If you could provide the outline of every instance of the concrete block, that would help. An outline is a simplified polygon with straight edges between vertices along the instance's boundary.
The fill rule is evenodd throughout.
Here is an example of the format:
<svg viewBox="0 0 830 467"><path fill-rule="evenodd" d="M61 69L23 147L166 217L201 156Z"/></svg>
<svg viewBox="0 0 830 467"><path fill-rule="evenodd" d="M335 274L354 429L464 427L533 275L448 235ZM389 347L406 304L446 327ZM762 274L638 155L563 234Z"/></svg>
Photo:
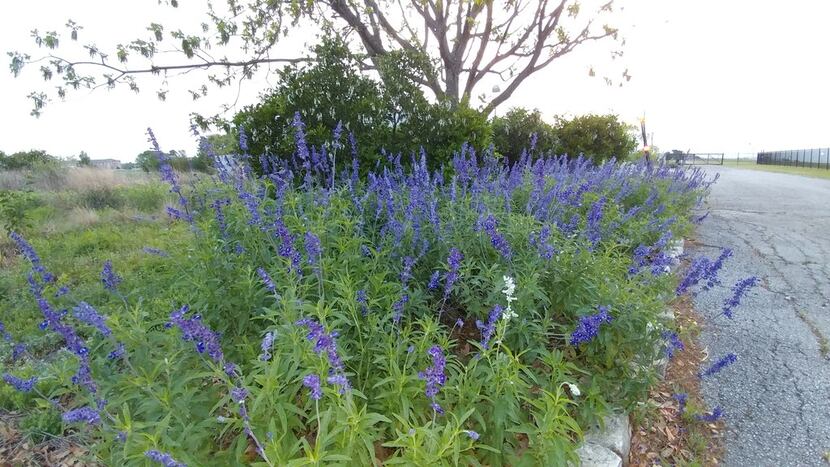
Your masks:
<svg viewBox="0 0 830 467"><path fill-rule="evenodd" d="M599 425L587 431L584 438L586 444L595 444L606 448L617 454L620 458L625 460L624 464L627 464L627 460L629 456L631 437L631 429L628 416L627 414L617 414L604 417L604 428L600 429Z"/></svg>
<svg viewBox="0 0 830 467"><path fill-rule="evenodd" d="M622 459L614 452L602 446L589 443L585 443L578 448L576 452L579 457L581 467L623 467Z"/></svg>

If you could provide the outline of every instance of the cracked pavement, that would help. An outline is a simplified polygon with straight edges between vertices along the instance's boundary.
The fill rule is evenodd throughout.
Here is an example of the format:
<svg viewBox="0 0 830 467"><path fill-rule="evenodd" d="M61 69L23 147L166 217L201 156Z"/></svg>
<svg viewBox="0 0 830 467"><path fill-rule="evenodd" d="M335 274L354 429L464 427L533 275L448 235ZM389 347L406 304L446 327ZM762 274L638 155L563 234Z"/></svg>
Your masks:
<svg viewBox="0 0 830 467"><path fill-rule="evenodd" d="M722 285L695 297L696 308L707 319L700 339L708 351L710 364L730 352L737 354L738 362L703 381L703 393L708 405L723 407L727 427L725 466L827 466L824 456L830 451L830 345L830 245L830 181L790 175L721 167L706 167L707 173L721 173L705 206L712 212L698 228L695 245L688 249L689 254L716 257L722 247L733 248L734 256L727 261L721 275ZM762 282L748 293L731 320L719 315L724 301L731 295L731 288L738 280L752 275L759 277Z"/></svg>

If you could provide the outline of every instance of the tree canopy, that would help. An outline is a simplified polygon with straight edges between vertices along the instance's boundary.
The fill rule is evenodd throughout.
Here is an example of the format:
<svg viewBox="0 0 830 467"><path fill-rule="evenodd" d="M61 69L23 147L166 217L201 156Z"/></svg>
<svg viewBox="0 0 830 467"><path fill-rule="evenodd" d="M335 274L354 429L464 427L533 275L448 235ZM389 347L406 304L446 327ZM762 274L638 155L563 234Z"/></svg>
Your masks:
<svg viewBox="0 0 830 467"><path fill-rule="evenodd" d="M50 164L54 164L58 162L58 158L54 157L43 150L34 150L22 151L7 155L0 150L0 170L12 170L29 169Z"/></svg>
<svg viewBox="0 0 830 467"><path fill-rule="evenodd" d="M82 26L71 19L66 24L69 38L77 47L66 51L64 35L54 30L32 32L36 46L46 52L41 57L25 51L9 52L11 71L17 76L26 68L37 67L44 80L59 79L54 95L63 98L70 91L85 88L126 86L139 92L138 75L161 75L162 87L155 92L163 100L169 91L165 83L173 75L199 69L207 71L203 85L188 91L195 100L207 94L210 85L223 87L252 78L259 69L275 64L296 64L317 59L281 46L281 38L298 31L317 31L345 38L360 58L360 70L377 72L384 84L403 72L411 73L410 78L437 98L452 105L478 100L485 115L509 98L527 78L583 44L608 38L618 39L617 30L606 23L614 1L532 0L420 0L412 2L385 0L320 0L314 1L228 0L207 3L206 18L198 25L168 25L153 21L147 28L147 35L127 43L105 44L82 41ZM412 66L405 70L384 69L384 58L405 53ZM34 115L38 115L53 96L42 89L31 92ZM487 93L483 91L488 82L500 84ZM172 8L178 7L178 0L164 0Z"/></svg>
<svg viewBox="0 0 830 467"><path fill-rule="evenodd" d="M91 159L89 155L84 151L80 151L82 152L78 155L78 165L81 166L90 166L91 164Z"/></svg>

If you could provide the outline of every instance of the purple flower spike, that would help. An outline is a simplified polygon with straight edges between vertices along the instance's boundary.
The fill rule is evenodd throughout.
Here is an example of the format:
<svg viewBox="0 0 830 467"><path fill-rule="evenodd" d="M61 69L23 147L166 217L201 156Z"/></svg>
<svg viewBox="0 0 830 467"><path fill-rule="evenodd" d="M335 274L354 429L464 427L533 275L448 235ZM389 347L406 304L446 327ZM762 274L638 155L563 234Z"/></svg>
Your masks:
<svg viewBox="0 0 830 467"><path fill-rule="evenodd" d="M339 393L344 394L350 387L348 380L343 373L332 373L327 379L327 383L334 385L340 386Z"/></svg>
<svg viewBox="0 0 830 467"><path fill-rule="evenodd" d="M710 414L698 415L695 417L697 420L709 423L712 423L722 418L723 414L722 407L716 406Z"/></svg>
<svg viewBox="0 0 830 467"><path fill-rule="evenodd" d="M512 258L512 251L508 242L497 230L497 222L494 216L491 214L481 223L484 229L490 237L492 246L495 248L504 259L509 260Z"/></svg>
<svg viewBox="0 0 830 467"><path fill-rule="evenodd" d="M400 281L405 288L408 282L412 277L411 272L413 266L415 262L414 258L410 256L403 257L403 268L400 274Z"/></svg>
<svg viewBox="0 0 830 467"><path fill-rule="evenodd" d="M498 320L502 316L504 309L501 305L496 304L489 314L487 324L483 323L479 320L476 321L476 326L481 330L482 338L482 345L485 349L489 348L489 342L495 332L496 324ZM463 320L460 325L463 326Z"/></svg>
<svg viewBox="0 0 830 467"><path fill-rule="evenodd" d="M435 411L435 413L439 415L443 415L445 413L443 408L436 402L433 400L430 404L431 408Z"/></svg>
<svg viewBox="0 0 830 467"><path fill-rule="evenodd" d="M125 347L123 343L118 343L115 350L114 350L109 353L107 358L111 360L116 360L122 358L126 352Z"/></svg>
<svg viewBox="0 0 830 467"><path fill-rule="evenodd" d="M448 258L449 271L445 278L444 297L448 297L452 288L459 276L458 272L462 261L463 261L463 255L457 248L451 248Z"/></svg>
<svg viewBox="0 0 830 467"><path fill-rule="evenodd" d="M429 291L432 291L438 288L440 278L440 274L439 271L434 271L429 280L427 287Z"/></svg>
<svg viewBox="0 0 830 467"><path fill-rule="evenodd" d="M32 265L33 270L40 275L43 280L48 283L54 281L54 276L45 269L39 256L35 250L22 236L15 232L11 232L9 235L12 240L16 243L22 254Z"/></svg>
<svg viewBox="0 0 830 467"><path fill-rule="evenodd" d="M63 414L62 418L65 423L73 423L84 422L88 424L93 425L100 423L100 416L97 411L89 407L83 407L77 409L71 410Z"/></svg>
<svg viewBox="0 0 830 467"><path fill-rule="evenodd" d="M274 293L276 289L275 284L270 276L267 271L263 267L257 268L257 272L266 287L270 292Z"/></svg>
<svg viewBox="0 0 830 467"><path fill-rule="evenodd" d="M92 375L87 356L82 356L79 360L79 365L76 374L70 378L73 383L85 388L92 393L97 393L97 386Z"/></svg>
<svg viewBox="0 0 830 467"><path fill-rule="evenodd" d="M334 332L327 334L323 326L315 320L310 318L304 318L295 323L306 327L310 330L306 338L314 344L313 351L319 355L325 354L329 362L330 367L329 380L330 384L337 384L341 386L340 392L343 393L350 387L344 372L345 367L337 351L336 338L338 334Z"/></svg>
<svg viewBox="0 0 830 467"><path fill-rule="evenodd" d="M157 248L146 246L141 249L144 253L161 257L169 257L169 254L166 252Z"/></svg>
<svg viewBox="0 0 830 467"><path fill-rule="evenodd" d="M672 359L676 351L680 351L684 350L684 345L676 333L669 331L665 331L661 334L665 342L665 353L667 358Z"/></svg>
<svg viewBox="0 0 830 467"><path fill-rule="evenodd" d="M165 467L187 467L186 464L177 461L168 453L163 453L157 450L149 450L145 452L145 456L152 461L161 464Z"/></svg>
<svg viewBox="0 0 830 467"><path fill-rule="evenodd" d="M601 229L601 223L603 216L603 210L607 198L603 197L593 203L587 218L587 229L586 236L591 243L593 249L597 246L601 239L602 234Z"/></svg>
<svg viewBox="0 0 830 467"><path fill-rule="evenodd" d="M392 316L393 318L393 322L395 325L399 324L402 317L405 304L409 301L408 295L404 294L398 301L393 304L393 312Z"/></svg>
<svg viewBox="0 0 830 467"><path fill-rule="evenodd" d="M602 323L610 323L613 319L608 313L609 307L600 305L598 314L592 315L584 316L579 319L579 323L577 327L571 335L570 341L571 345L576 346L589 342L598 335L599 329Z"/></svg>
<svg viewBox="0 0 830 467"><path fill-rule="evenodd" d="M105 337L111 336L112 332L106 324L106 319L97 310L87 303L83 301L81 301L78 306L74 308L74 315L78 320L96 328Z"/></svg>
<svg viewBox="0 0 830 467"><path fill-rule="evenodd" d="M368 314L367 296L365 290L361 289L356 292L356 300L359 305L360 303L361 311L364 316Z"/></svg>
<svg viewBox="0 0 830 467"><path fill-rule="evenodd" d="M181 330L183 340L195 342L197 352L201 353L205 353L213 360L218 363L222 361L224 357L219 340L219 335L211 330L201 322L201 315L196 315L191 318L184 318L184 314L189 311L189 307L186 305L181 308L173 312L170 316L170 322L165 326L168 327L174 325Z"/></svg>
<svg viewBox="0 0 830 467"><path fill-rule="evenodd" d="M436 345L432 347L428 350L428 354L432 359L432 365L428 367L422 372L418 372L418 377L426 382L425 394L431 401L431 405L438 414L443 414L443 410L437 403L435 399L440 389L446 382L445 369L446 361L441 347Z"/></svg>
<svg viewBox="0 0 830 467"><path fill-rule="evenodd" d="M242 404L248 396L248 390L243 387L236 387L232 389L230 394L233 401L238 404Z"/></svg>
<svg viewBox="0 0 830 467"><path fill-rule="evenodd" d="M32 391L38 381L38 377L32 377L26 380L23 380L12 375L6 372L3 376L3 380L10 385L16 390L20 392L27 393Z"/></svg>
<svg viewBox="0 0 830 467"><path fill-rule="evenodd" d="M686 393L679 393L673 395L673 398L678 401L680 415L683 415L685 413L688 396Z"/></svg>
<svg viewBox="0 0 830 467"><path fill-rule="evenodd" d="M268 361L271 357L270 351L274 341L274 332L267 332L262 341L261 346L261 350L262 352L258 358L262 361Z"/></svg>
<svg viewBox="0 0 830 467"><path fill-rule="evenodd" d="M305 233L304 241L304 245L308 256L308 260L311 265L315 266L319 263L321 256L322 251L321 242L319 238L313 232L309 231Z"/></svg>
<svg viewBox="0 0 830 467"><path fill-rule="evenodd" d="M22 343L18 343L14 345L12 352L12 361L15 362L26 352L26 344Z"/></svg>
<svg viewBox="0 0 830 467"><path fill-rule="evenodd" d="M740 305L741 300L751 288L755 286L758 282L758 278L753 276L738 281L733 287L733 295L728 299L726 301L723 306L723 310L722 314L731 319L733 316L733 309Z"/></svg>
<svg viewBox="0 0 830 467"><path fill-rule="evenodd" d="M103 284L106 289L111 291L115 291L123 279L115 273L113 269L111 260L105 260L101 274L101 279Z"/></svg>
<svg viewBox="0 0 830 467"><path fill-rule="evenodd" d="M320 377L316 374L309 374L303 378L303 385L309 389L311 398L316 401L322 398L322 393Z"/></svg>
<svg viewBox="0 0 830 467"><path fill-rule="evenodd" d="M713 364L713 365L703 372L698 374L701 378L713 375L719 372L736 361L738 359L734 353L730 353L725 356Z"/></svg>

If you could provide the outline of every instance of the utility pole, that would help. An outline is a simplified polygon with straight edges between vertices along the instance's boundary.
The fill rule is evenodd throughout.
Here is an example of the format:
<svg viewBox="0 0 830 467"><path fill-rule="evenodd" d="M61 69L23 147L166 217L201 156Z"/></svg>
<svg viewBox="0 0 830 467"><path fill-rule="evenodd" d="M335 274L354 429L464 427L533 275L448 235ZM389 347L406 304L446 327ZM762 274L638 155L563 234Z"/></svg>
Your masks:
<svg viewBox="0 0 830 467"><path fill-rule="evenodd" d="M650 149L648 145L648 141L647 136L645 122L645 114L640 119L641 132L643 143L643 147L644 157L646 161L649 166L651 165L650 154Z"/></svg>

